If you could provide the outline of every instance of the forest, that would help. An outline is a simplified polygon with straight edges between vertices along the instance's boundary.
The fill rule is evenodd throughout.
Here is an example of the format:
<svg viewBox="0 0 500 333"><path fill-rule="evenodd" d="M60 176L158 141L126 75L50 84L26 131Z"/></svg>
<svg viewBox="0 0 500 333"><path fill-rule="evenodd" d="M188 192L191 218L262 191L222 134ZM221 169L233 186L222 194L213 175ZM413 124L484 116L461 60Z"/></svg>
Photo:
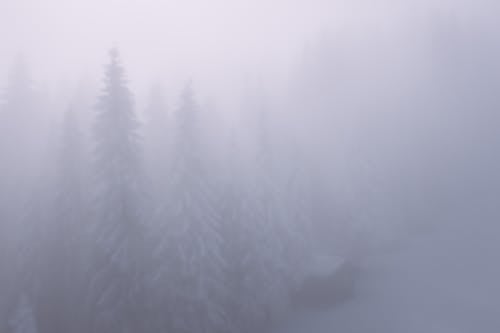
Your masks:
<svg viewBox="0 0 500 333"><path fill-rule="evenodd" d="M57 81L42 78L39 59L29 52L0 57L0 65L6 68L0 87L0 332L22 333L147 333L151 332L194 333L235 333L272 332L297 312L294 298L311 276L311 264L317 257L339 258L358 268L357 274L369 281L374 258L398 251L414 241L433 234L453 214L454 226L477 205L498 199L500 82L500 39L487 23L468 20L456 12L428 11L424 20L396 21L381 27L376 20L373 29L354 27L324 30L302 45L279 70L246 74L238 82L233 67L214 76L172 75L158 69L154 79L144 81L141 68L149 68L148 59L127 61L134 47L111 42L97 52L102 66L91 66L83 76ZM469 224L462 231L464 248L481 249L480 240L465 237L469 230L482 230ZM447 238L436 240L435 254L454 241L451 228ZM493 308L477 306L482 314ZM211 69L209 59L200 61Z"/></svg>

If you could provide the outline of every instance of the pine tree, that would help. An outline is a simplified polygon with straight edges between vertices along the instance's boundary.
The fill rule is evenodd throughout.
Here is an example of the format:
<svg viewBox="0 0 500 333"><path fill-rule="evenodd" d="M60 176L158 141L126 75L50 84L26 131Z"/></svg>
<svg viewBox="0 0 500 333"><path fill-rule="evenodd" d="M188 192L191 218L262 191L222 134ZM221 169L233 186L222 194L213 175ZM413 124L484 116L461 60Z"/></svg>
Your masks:
<svg viewBox="0 0 500 333"><path fill-rule="evenodd" d="M144 318L144 294L141 279L143 278L145 261L143 257L145 242L144 237L145 231L142 222L142 188L139 128L140 124L134 112L132 97L125 80L124 73L117 50L113 49L110 53L110 62L106 68L103 92L98 101L94 132L95 146L95 171L96 175L95 220L91 231L96 241L96 248L93 265L93 277L91 287L91 304L95 311L95 326L93 331L102 332L141 332Z"/></svg>
<svg viewBox="0 0 500 333"><path fill-rule="evenodd" d="M20 208L26 199L26 184L29 179L26 175L25 169L30 156L33 137L37 134L33 132L33 122L37 122L35 103L35 94L32 81L26 65L23 60L18 60L10 71L4 97L4 101L0 111L0 153L2 157L2 163L0 163L0 204L0 219L5 222L0 225L5 227L20 216ZM7 240L0 239L0 243L6 244ZM8 235L1 231L0 235Z"/></svg>
<svg viewBox="0 0 500 333"><path fill-rule="evenodd" d="M226 297L225 306L227 310L228 325L233 333L244 332L244 318L252 317L250 313L243 309L246 303L247 299L242 299L243 291L241 282L245 279L246 274L245 270L244 259L246 254L248 237L250 236L249 232L254 232L251 225L245 224L246 220L242 216L246 212L243 205L245 203L244 182L242 178L243 164L243 158L235 132L234 131L229 139L229 145L225 151L222 171L219 182L223 185L219 188L220 194L218 197L220 202L222 220L221 229L221 234L224 241L223 253L226 264L225 283L227 292Z"/></svg>
<svg viewBox="0 0 500 333"><path fill-rule="evenodd" d="M4 194L8 196L9 207L1 211L9 213L5 218L11 220L18 219L22 211L19 207L25 205L28 196L36 179L38 170L34 166L38 166L42 159L45 148L42 144L46 141L47 118L44 114L44 104L40 95L36 90L27 65L23 59L19 59L14 65L9 73L8 81L5 93L5 101L0 114L0 151L2 158L0 169L2 176L0 186L2 190L0 194L0 200Z"/></svg>
<svg viewBox="0 0 500 333"><path fill-rule="evenodd" d="M242 218L247 220L247 224L253 228L249 233L253 237L248 245L246 258L249 266L243 271L250 272L245 278L245 288L249 294L242 298L255 303L249 305L249 313L254 313L254 321L263 325L269 325L281 313L286 305L287 296L286 269L284 258L284 246L283 221L281 213L281 194L278 179L278 174L275 168L276 155L270 130L269 111L264 103L257 112L259 117L257 127L257 152L254 166L251 172L253 176L252 182L247 185L247 203Z"/></svg>
<svg viewBox="0 0 500 333"><path fill-rule="evenodd" d="M39 165L40 142L43 142L41 126L42 122L41 115L35 104L37 97L27 66L22 60L18 60L12 68L9 74L7 86L4 95L4 101L0 111L0 154L1 158L0 169L0 292L0 330L9 330L5 326L12 311L12 306L20 296L21 290L25 287L27 278L20 274L25 261L24 251L29 244L24 241L25 230L31 227L31 223L19 223L22 219L32 187L35 182L33 177L34 167Z"/></svg>
<svg viewBox="0 0 500 333"><path fill-rule="evenodd" d="M65 113L63 122L61 139L62 143L57 152L55 171L50 188L43 192L46 197L54 193L46 210L44 225L38 238L42 240L38 272L37 313L40 332L84 332L87 312L85 305L85 286L88 282L88 249L87 224L89 211L88 192L88 185L86 177L86 163L82 135L79 127L76 107L72 107Z"/></svg>
<svg viewBox="0 0 500 333"><path fill-rule="evenodd" d="M235 156L231 155L231 160L237 172L233 170L233 180L229 182L225 199L225 228L230 248L229 259L229 275L228 279L231 292L230 299L230 318L239 332L252 332L264 330L275 320L286 304L288 289L284 256L282 218L280 208L280 196L276 173L273 165L275 158L271 143L269 126L265 111L260 109L260 117L256 130L257 136L257 152L246 164L246 168L234 163Z"/></svg>
<svg viewBox="0 0 500 333"><path fill-rule="evenodd" d="M222 239L220 233L220 214L216 208L213 187L206 170L202 144L199 111L191 85L188 84L181 95L180 106L176 113L176 126L173 164L169 197L161 215L164 231L160 234L165 235L156 252L158 256L169 259L164 270L163 282L169 285L168 295L170 306L170 325L173 332L224 332L226 328L226 315L224 307L224 263L222 255Z"/></svg>

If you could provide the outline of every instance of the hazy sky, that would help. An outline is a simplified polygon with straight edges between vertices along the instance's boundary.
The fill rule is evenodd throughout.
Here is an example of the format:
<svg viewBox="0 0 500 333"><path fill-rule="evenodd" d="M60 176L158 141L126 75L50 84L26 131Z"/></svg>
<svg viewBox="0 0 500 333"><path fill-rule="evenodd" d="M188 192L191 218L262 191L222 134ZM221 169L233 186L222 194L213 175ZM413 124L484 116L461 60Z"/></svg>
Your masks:
<svg viewBox="0 0 500 333"><path fill-rule="evenodd" d="M445 1L353 0L349 1L329 0L104 0L0 0L0 83L4 82L6 70L16 54L25 54L34 69L35 79L58 83L85 77L94 78L105 60L106 50L116 44L122 51L133 83L146 83L161 77L174 82L190 77L205 84L216 81L224 86L247 75L256 76L263 74L277 79L297 60L304 45L313 40L323 31L352 33L357 30L364 34L374 29L388 25L392 31L409 20L422 21L429 10L448 7L474 15L474 1L447 1L453 4L447 6ZM492 11L482 6L481 15ZM481 3L495 3L488 0Z"/></svg>
<svg viewBox="0 0 500 333"><path fill-rule="evenodd" d="M103 62L106 50L113 45L119 46L134 76L173 76L202 75L219 76L221 69L225 74L234 69L247 70L248 66L263 66L277 60L289 59L288 53L295 53L303 41L323 26L330 25L329 20L338 6L328 5L326 1L291 1L277 0L269 1L187 0L179 1L145 0L0 0L0 37L3 51L0 56L2 72L16 53L29 54L29 62L45 66L37 70L41 76L49 76L53 79L62 79L72 71L71 75L79 74Z"/></svg>

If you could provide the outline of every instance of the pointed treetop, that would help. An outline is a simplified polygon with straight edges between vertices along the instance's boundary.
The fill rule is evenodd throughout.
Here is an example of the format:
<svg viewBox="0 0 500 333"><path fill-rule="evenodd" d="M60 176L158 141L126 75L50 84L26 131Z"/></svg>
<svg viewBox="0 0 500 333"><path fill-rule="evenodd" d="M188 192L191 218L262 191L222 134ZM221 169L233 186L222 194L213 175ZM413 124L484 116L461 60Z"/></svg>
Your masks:
<svg viewBox="0 0 500 333"><path fill-rule="evenodd" d="M119 58L119 51L117 47L114 47L110 49L109 54L112 62L114 63L118 62Z"/></svg>
<svg viewBox="0 0 500 333"><path fill-rule="evenodd" d="M109 57L109 63L105 64L106 68L105 74L106 78L105 80L109 80L112 82L116 82L111 84L112 85L116 84L122 85L126 82L125 75L125 71L120 60L120 53L117 47L113 47L108 51Z"/></svg>

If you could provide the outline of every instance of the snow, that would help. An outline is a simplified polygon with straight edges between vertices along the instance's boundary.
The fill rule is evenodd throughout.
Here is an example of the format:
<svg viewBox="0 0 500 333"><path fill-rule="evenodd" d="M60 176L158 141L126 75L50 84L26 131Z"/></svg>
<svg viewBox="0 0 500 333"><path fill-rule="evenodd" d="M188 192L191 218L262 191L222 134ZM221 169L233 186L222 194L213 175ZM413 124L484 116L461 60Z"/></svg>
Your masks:
<svg viewBox="0 0 500 333"><path fill-rule="evenodd" d="M343 304L327 310L296 314L291 315L289 320L275 333L329 333L334 332L351 333L398 333L497 332L500 328L500 265L498 259L500 244L500 211L495 201L490 204L482 203L475 208L465 207L460 211L449 213L442 219L436 219L433 229L404 242L396 249L372 257L364 263L355 292L355 296Z"/></svg>

